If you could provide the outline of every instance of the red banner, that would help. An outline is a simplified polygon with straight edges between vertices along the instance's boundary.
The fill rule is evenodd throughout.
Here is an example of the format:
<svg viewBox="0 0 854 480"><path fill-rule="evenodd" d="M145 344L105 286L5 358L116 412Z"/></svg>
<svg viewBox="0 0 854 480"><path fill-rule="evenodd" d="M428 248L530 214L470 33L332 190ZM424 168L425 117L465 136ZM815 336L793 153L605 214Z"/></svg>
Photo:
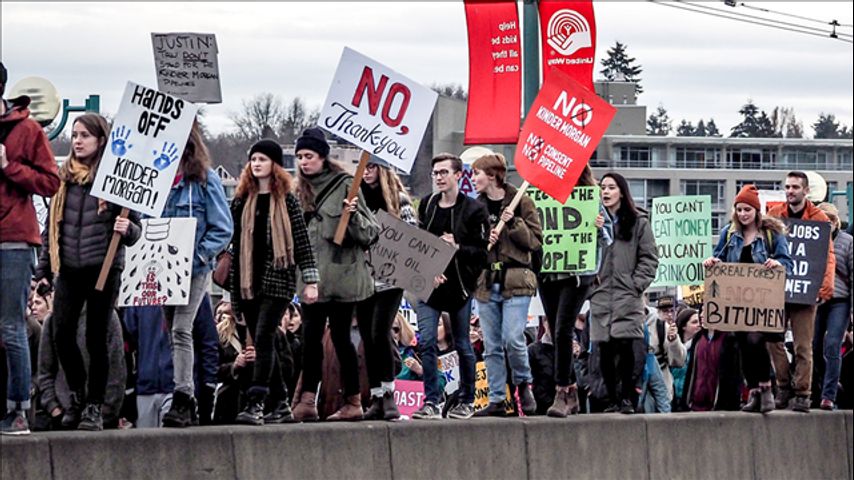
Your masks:
<svg viewBox="0 0 854 480"><path fill-rule="evenodd" d="M516 0L505 1L465 0L465 7L468 30L469 58L469 91L464 144L489 144L514 143L518 140L521 109L521 91L522 77L520 28Z"/></svg>
<svg viewBox="0 0 854 480"><path fill-rule="evenodd" d="M569 197L582 171L608 127L616 112L615 108L569 76L560 71L552 69L545 81L525 120L516 149L514 161L518 172L525 180L562 203Z"/></svg>
<svg viewBox="0 0 854 480"><path fill-rule="evenodd" d="M569 75L593 92L593 72L595 59L596 31L594 12L592 1L575 1L541 0L539 4L540 21L542 41L542 54L544 81L551 70L555 68Z"/></svg>

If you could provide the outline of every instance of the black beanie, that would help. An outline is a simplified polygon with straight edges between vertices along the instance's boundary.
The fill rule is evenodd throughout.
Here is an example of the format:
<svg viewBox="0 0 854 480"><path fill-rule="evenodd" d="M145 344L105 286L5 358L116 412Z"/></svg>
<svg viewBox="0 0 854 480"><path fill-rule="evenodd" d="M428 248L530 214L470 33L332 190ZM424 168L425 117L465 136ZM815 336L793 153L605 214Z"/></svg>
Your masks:
<svg viewBox="0 0 854 480"><path fill-rule="evenodd" d="M296 140L295 153L302 149L308 149L318 153L320 157L327 158L330 150L330 147L326 140L324 133L320 128L315 127L304 130L303 135Z"/></svg>
<svg viewBox="0 0 854 480"><path fill-rule="evenodd" d="M250 159L253 153L259 152L269 157L272 161L280 166L283 166L283 151L279 143L269 139L262 139L254 144L249 151Z"/></svg>

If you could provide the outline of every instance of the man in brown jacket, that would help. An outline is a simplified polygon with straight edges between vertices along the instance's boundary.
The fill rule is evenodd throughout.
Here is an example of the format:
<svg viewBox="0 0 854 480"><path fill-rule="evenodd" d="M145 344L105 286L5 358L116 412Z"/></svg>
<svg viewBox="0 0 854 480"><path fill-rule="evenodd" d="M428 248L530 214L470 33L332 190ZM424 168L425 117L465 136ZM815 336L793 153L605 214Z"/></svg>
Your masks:
<svg viewBox="0 0 854 480"><path fill-rule="evenodd" d="M29 118L29 97L23 96L8 101L3 98L7 76L6 68L0 63L0 280L0 338L5 343L9 373L8 397L4 410L8 412L0 424L0 434L29 434L29 428L24 412L30 408L29 394L31 381L30 354L27 339L25 314L34 262L34 247L41 244L38 224L32 198L33 193L47 197L53 195L59 186L57 167L47 139L41 127Z"/></svg>
<svg viewBox="0 0 854 480"><path fill-rule="evenodd" d="M790 374L789 362L783 342L769 342L767 346L773 362L778 386L780 390L777 399L777 409L786 409L790 403L793 410L805 413L809 411L813 366L813 355L812 350L817 304L805 305L786 303L786 312L793 335L795 348L794 377ZM767 215L783 218L791 218L814 221L829 222L828 217L805 196L809 193L809 183L806 174L800 171L788 172L785 182L787 203L769 209ZM832 298L834 288L836 260L832 238L828 238L829 247L827 261L817 303L824 302Z"/></svg>

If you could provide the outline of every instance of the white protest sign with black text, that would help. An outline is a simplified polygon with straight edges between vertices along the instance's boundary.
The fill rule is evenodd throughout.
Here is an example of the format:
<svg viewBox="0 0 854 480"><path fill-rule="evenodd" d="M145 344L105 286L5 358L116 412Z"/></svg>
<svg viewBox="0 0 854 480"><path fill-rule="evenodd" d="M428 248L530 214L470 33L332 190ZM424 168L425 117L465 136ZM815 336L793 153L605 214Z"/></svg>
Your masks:
<svg viewBox="0 0 854 480"><path fill-rule="evenodd" d="M787 225L790 254L793 260L793 274L786 279L785 289L787 302L797 304L812 305L816 304L826 268L829 249L829 241L831 233L830 223L784 218Z"/></svg>
<svg viewBox="0 0 854 480"><path fill-rule="evenodd" d="M188 305L194 249L196 218L154 218L141 220L142 236L135 245L125 248L126 263L122 274L118 300L118 306L127 307L136 306L173 305Z"/></svg>
<svg viewBox="0 0 854 480"><path fill-rule="evenodd" d="M426 301L434 289L433 281L435 277L443 273L456 251L453 247L430 233L406 223L381 210L375 216L381 227L379 239L370 249L370 261L374 279L407 290L420 299Z"/></svg>
<svg viewBox="0 0 854 480"><path fill-rule="evenodd" d="M153 217L161 215L193 123L198 107L192 103L143 86L128 82L108 139L90 195Z"/></svg>
<svg viewBox="0 0 854 480"><path fill-rule="evenodd" d="M331 133L375 155L406 172L411 170L438 96L434 91L349 48L345 48L319 118L319 125Z"/></svg>
<svg viewBox="0 0 854 480"><path fill-rule="evenodd" d="M218 49L215 35L199 33L152 33L151 35L159 90L192 102L207 103L221 103L222 101L217 55Z"/></svg>

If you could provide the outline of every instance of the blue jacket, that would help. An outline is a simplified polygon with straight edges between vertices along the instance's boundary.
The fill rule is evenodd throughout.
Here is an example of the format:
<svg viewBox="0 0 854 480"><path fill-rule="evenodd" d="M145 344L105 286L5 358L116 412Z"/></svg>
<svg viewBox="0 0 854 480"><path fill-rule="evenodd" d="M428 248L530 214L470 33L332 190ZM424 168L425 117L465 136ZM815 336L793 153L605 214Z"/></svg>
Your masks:
<svg viewBox="0 0 854 480"><path fill-rule="evenodd" d="M793 261L790 255L788 240L785 235L768 230L763 229L757 235L753 243L752 254L753 262L757 264L763 264L769 257L781 263L785 267L788 277L793 274ZM744 240L740 231L734 230L731 235L727 233L732 224L728 224L721 231L718 243L713 252L713 256L725 262L734 263L739 263ZM769 245L766 231L771 233L772 245Z"/></svg>
<svg viewBox="0 0 854 480"><path fill-rule="evenodd" d="M174 389L173 376L173 364L171 354L170 331L161 306L126 307L123 314L123 320L131 341L135 343L137 355L137 382L136 389L137 395L148 395L172 393Z"/></svg>
<svg viewBox="0 0 854 480"><path fill-rule="evenodd" d="M221 181L213 169L208 168L206 184L195 181L188 182L183 178L171 189L161 216L165 218L190 217L190 202L192 198L192 215L197 221L195 239L195 253L193 263L193 277L214 270L216 262L216 256L226 248L232 239L233 229L233 224L230 210Z"/></svg>

